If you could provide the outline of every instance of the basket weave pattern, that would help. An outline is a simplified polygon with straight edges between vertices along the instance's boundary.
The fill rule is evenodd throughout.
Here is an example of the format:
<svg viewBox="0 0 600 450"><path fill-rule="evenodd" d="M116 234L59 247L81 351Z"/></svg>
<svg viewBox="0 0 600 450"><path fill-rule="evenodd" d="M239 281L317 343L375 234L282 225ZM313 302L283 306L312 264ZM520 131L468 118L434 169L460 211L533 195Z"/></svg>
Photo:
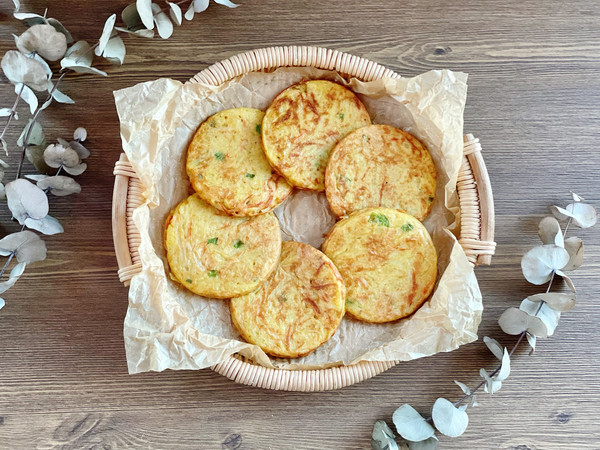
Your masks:
<svg viewBox="0 0 600 450"><path fill-rule="evenodd" d="M374 62L349 54L321 48L292 46L266 48L239 54L213 65L194 76L191 82L219 85L235 77L252 71L269 70L286 66L307 66L336 71L348 77L355 77L363 81L370 81L384 77L400 77L396 73ZM459 196L461 233L459 241L471 263L489 265L495 249L494 234L494 211L491 187L478 139L469 134L464 136L464 158L458 177L457 190ZM319 370L286 370L266 368L246 360L235 354L224 362L211 367L217 372L237 382L267 389L302 391L316 391L338 389L370 378L394 366L399 361L367 362ZM144 202L143 188L136 174L125 155L121 155L114 168L115 182L113 197L113 236L119 269L118 274L120 281L127 286L132 277L142 269L139 255L140 235L132 219L133 211Z"/></svg>

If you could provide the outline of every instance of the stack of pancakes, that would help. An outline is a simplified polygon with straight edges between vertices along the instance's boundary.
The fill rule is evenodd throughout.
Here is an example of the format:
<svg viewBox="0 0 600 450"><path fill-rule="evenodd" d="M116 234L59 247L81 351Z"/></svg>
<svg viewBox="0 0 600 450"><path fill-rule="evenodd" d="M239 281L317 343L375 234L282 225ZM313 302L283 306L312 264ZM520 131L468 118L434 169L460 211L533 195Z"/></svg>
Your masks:
<svg viewBox="0 0 600 450"><path fill-rule="evenodd" d="M265 112L247 107L225 110L208 118L200 125L188 148L186 169L195 193L180 203L169 215L165 229L165 245L172 278L191 291L203 296L230 300L231 319L243 338L275 357L297 357L306 355L328 340L338 328L346 311L355 319L376 323L395 321L411 314L423 304L433 290L437 274L437 255L430 236L421 222L431 211L436 191L436 171L429 152L416 137L388 125L373 125L365 106L352 91L332 81L312 80L293 85L279 94ZM271 211L287 198L294 188L325 192L332 211L340 219L328 234L321 251L309 245L297 242L282 242L278 219Z"/></svg>

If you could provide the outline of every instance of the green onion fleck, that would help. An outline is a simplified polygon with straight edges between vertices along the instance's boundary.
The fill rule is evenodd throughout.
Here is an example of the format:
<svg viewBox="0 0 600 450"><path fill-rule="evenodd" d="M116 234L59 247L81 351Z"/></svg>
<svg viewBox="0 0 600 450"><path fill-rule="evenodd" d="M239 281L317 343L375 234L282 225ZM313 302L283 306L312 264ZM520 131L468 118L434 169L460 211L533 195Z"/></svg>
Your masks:
<svg viewBox="0 0 600 450"><path fill-rule="evenodd" d="M402 225L401 228L404 232L407 232L415 228L414 227L411 223L406 223Z"/></svg>
<svg viewBox="0 0 600 450"><path fill-rule="evenodd" d="M225 156L225 154L221 152L218 152L214 154L215 158L220 161L224 160Z"/></svg>
<svg viewBox="0 0 600 450"><path fill-rule="evenodd" d="M237 239L234 243L234 248L239 248L244 245L243 241L242 241L239 239Z"/></svg>
<svg viewBox="0 0 600 450"><path fill-rule="evenodd" d="M371 213L368 221L372 223L374 223L381 226L389 227L389 221L387 217L383 214L379 214L374 212L372 213Z"/></svg>
<svg viewBox="0 0 600 450"><path fill-rule="evenodd" d="M217 244L218 242L218 237L215 237L207 240L207 244Z"/></svg>
<svg viewBox="0 0 600 450"><path fill-rule="evenodd" d="M217 277L218 273L218 270L209 270L208 272L208 276L213 278Z"/></svg>
<svg viewBox="0 0 600 450"><path fill-rule="evenodd" d="M257 133L259 133L260 135L261 131L261 125L259 124L257 124L255 129Z"/></svg>
<svg viewBox="0 0 600 450"><path fill-rule="evenodd" d="M433 202L434 201L434 197L433 196L429 196L429 198L428 196L429 202Z"/></svg>
<svg viewBox="0 0 600 450"><path fill-rule="evenodd" d="M245 176L246 177L251 179L255 177L255 174L251 173L246 173Z"/></svg>
<svg viewBox="0 0 600 450"><path fill-rule="evenodd" d="M339 113L338 116L339 119L342 120L344 119L344 113Z"/></svg>
<svg viewBox="0 0 600 450"><path fill-rule="evenodd" d="M188 283L192 283L192 279L186 279L187 284Z"/></svg>

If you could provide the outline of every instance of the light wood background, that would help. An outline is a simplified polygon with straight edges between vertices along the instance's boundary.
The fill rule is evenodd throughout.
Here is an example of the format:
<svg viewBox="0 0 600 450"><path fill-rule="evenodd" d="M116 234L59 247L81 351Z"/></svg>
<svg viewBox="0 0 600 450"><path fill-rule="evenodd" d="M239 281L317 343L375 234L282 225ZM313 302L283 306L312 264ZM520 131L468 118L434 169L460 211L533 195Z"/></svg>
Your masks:
<svg viewBox="0 0 600 450"><path fill-rule="evenodd" d="M74 105L52 105L41 120L49 138L69 137L76 126L88 128L89 169L81 178L82 194L52 200L51 213L62 221L66 233L47 238L48 259L29 268L20 282L4 295L7 305L0 313L0 448L133 448L272 449L369 449L373 422L390 418L395 408L406 401L426 413L439 395L454 399L461 395L453 380L476 384L480 367L491 367L495 360L480 341L454 352L402 364L368 381L337 391L310 394L267 391L236 384L208 370L127 375L121 329L127 305L127 290L118 282L111 233L112 167L120 152L119 128L111 91L161 76L184 81L210 64L245 50L274 45L316 45L349 52L372 59L408 77L437 67L469 72L469 90L464 130L480 136L495 193L498 249L492 266L476 269L486 305L479 335L493 335L509 346L515 339L503 336L495 322L503 309L538 291L521 277L520 256L537 242L537 223L551 204L567 204L571 189L599 206L600 118L600 7L596 1L371 1L341 0L316 2L240 0L241 6L234 11L215 4L179 29L169 41L125 38L128 53L124 67L98 63L110 76L69 75L62 89L78 102ZM442 449L600 449L599 418L600 385L599 280L600 249L597 229L576 231L586 242L585 265L573 276L579 291L579 305L564 316L554 337L541 342L533 358L522 351L513 359L513 370L503 389L492 397L482 394L479 408L471 409L469 430L459 439L442 438ZM22 11L43 12L62 21L76 38L96 42L106 17L127 5L127 1L23 1ZM10 33L20 34L26 28L11 17L12 1L2 0L0 11L0 54L15 47ZM20 107L21 121L9 133L12 167L6 175L13 178L18 155L14 143L28 113ZM0 75L0 107L10 106L15 96L4 75ZM1 234L16 230L4 202L0 206Z"/></svg>

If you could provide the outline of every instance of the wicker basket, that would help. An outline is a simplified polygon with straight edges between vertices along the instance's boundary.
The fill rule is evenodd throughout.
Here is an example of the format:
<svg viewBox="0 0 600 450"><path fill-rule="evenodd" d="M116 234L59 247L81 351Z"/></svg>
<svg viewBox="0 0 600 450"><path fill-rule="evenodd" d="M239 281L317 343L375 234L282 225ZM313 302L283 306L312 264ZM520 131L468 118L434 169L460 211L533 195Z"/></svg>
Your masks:
<svg viewBox="0 0 600 450"><path fill-rule="evenodd" d="M192 78L191 82L219 85L237 76L254 71L267 70L285 66L305 66L337 71L344 75L366 81L387 77L400 77L396 73L374 62L345 53L321 48L292 46L266 48L239 54L209 67ZM469 134L464 136L464 156L457 183L461 213L461 236L459 241L471 263L489 265L495 249L494 234L494 212L491 186L481 151L480 141ZM349 366L342 366L319 370L286 370L266 368L234 355L224 362L211 367L217 372L239 383L268 389L298 391L316 391L337 389L368 379L394 366L399 361L375 362L364 362ZM112 215L114 245L119 268L118 277L127 287L131 278L142 269L138 249L140 243L140 235L132 220L132 211L144 202L142 187L137 176L123 153L114 169L115 179Z"/></svg>

